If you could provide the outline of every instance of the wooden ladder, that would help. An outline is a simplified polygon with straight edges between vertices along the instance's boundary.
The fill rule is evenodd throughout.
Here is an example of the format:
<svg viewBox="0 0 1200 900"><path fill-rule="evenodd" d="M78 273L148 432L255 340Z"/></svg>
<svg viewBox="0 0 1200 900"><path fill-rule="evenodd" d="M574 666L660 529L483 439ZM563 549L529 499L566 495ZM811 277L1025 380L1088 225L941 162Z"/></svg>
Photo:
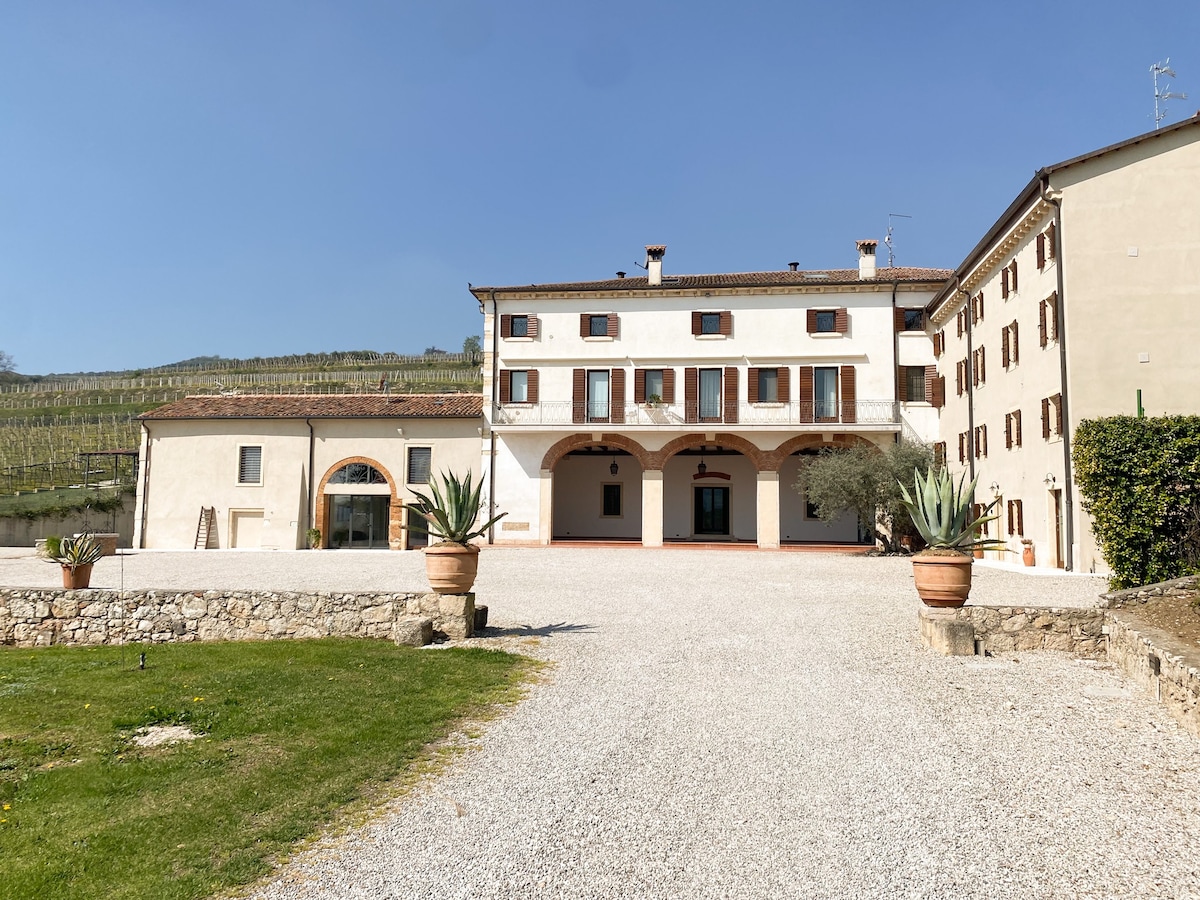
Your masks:
<svg viewBox="0 0 1200 900"><path fill-rule="evenodd" d="M215 516L215 507L202 507L200 513L195 540L194 549L208 549L210 536Z"/></svg>

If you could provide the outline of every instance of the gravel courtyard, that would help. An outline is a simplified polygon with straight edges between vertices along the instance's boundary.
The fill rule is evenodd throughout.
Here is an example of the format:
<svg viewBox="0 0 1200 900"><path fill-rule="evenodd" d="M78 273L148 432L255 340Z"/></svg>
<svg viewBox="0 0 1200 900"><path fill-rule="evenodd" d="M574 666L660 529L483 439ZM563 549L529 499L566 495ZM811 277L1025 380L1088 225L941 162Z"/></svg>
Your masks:
<svg viewBox="0 0 1200 900"><path fill-rule="evenodd" d="M747 550L597 549L486 549L476 590L497 631L553 665L525 702L484 727L462 755L365 825L300 854L252 896L260 898L575 897L585 898L1200 897L1200 743L1108 665L1047 653L948 660L920 648L909 561ZM92 579L96 587L407 589L425 585L417 552L201 552L141 552L100 561ZM978 566L973 601L1087 606L1105 586L1100 578L1042 577ZM0 585L54 585L58 569L15 551L0 552Z"/></svg>

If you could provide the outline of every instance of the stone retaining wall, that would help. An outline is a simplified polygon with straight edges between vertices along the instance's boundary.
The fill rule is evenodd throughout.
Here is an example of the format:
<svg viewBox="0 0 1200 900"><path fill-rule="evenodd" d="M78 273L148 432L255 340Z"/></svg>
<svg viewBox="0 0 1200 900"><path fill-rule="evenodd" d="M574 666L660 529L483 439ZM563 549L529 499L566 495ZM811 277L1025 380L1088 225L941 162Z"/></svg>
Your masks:
<svg viewBox="0 0 1200 900"><path fill-rule="evenodd" d="M0 588L0 644L23 646L71 646L144 642L157 643L220 640L253 640L347 636L395 640L401 643L427 643L435 636L460 639L472 636L474 621L474 594L454 595L408 592L376 593L139 590L135 591Z"/></svg>
<svg viewBox="0 0 1200 900"><path fill-rule="evenodd" d="M1200 652L1179 646L1181 642L1154 629L1136 626L1118 611L1110 615L1108 641L1108 658L1122 669L1125 674L1165 705L1181 724L1200 738Z"/></svg>
<svg viewBox="0 0 1200 900"><path fill-rule="evenodd" d="M962 655L1039 650L1066 651L1086 658L1103 658L1106 654L1105 629L1105 610L1091 608L997 607L968 605L957 609L937 609L921 607L921 631L927 645L950 655ZM938 631L946 632L947 637L937 638Z"/></svg>
<svg viewBox="0 0 1200 900"><path fill-rule="evenodd" d="M1117 609L1144 603L1155 597L1191 596L1200 591L1200 575L1193 575L1159 583L1101 594L1101 605L1111 609Z"/></svg>

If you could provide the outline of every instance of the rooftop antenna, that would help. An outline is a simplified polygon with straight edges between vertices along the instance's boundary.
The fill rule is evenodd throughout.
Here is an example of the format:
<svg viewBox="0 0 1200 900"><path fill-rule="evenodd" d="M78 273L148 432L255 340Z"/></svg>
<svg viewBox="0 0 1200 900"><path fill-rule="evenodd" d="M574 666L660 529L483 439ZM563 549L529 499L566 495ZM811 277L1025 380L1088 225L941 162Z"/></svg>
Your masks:
<svg viewBox="0 0 1200 900"><path fill-rule="evenodd" d="M893 267L894 263L893 228L892 219L898 217L911 219L913 216L904 214L888 213L888 224L886 236L884 242L888 249L888 268Z"/></svg>
<svg viewBox="0 0 1200 900"><path fill-rule="evenodd" d="M1161 121L1167 116L1166 101L1173 99L1187 99L1187 94L1182 92L1173 92L1165 89L1165 82L1160 88L1159 77L1168 78L1175 78L1177 73L1169 66L1169 57L1164 61L1153 65L1150 70L1153 76L1155 104L1155 130L1159 129Z"/></svg>

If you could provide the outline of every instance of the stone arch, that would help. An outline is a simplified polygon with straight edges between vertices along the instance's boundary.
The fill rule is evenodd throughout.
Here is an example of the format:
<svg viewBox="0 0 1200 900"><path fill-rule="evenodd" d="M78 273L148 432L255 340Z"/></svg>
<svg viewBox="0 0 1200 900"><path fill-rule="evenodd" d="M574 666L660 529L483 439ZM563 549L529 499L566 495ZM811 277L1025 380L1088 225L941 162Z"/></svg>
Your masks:
<svg viewBox="0 0 1200 900"><path fill-rule="evenodd" d="M805 434L792 437L772 451L762 453L764 471L778 471L786 458L800 450L815 447L851 447L861 443L879 450L877 445L857 435L847 434L838 434L828 441L824 440L820 434Z"/></svg>
<svg viewBox="0 0 1200 900"><path fill-rule="evenodd" d="M633 439L623 435L603 433L600 440L595 440L592 433L577 433L565 437L558 441L545 453L541 466L542 471L552 471L558 461L572 451L595 445L601 445L619 448L626 451L636 459L643 470L657 468L653 463L653 455Z"/></svg>
<svg viewBox="0 0 1200 900"><path fill-rule="evenodd" d="M388 541L390 549L403 549L403 505L398 500L396 481L386 467L374 459L362 456L351 456L343 459L328 468L318 483L316 491L314 520L322 531L321 548L327 549L329 538L328 508L325 489L334 474L349 464L360 463L370 465L384 476L388 484L390 495L389 504Z"/></svg>
<svg viewBox="0 0 1200 900"><path fill-rule="evenodd" d="M763 462L764 452L747 439L730 433L717 433L714 440L707 440L704 433L692 433L676 437L654 454L656 463L649 468L661 469L670 458L682 451L707 444L715 444L736 450L751 461L758 472L764 469Z"/></svg>

